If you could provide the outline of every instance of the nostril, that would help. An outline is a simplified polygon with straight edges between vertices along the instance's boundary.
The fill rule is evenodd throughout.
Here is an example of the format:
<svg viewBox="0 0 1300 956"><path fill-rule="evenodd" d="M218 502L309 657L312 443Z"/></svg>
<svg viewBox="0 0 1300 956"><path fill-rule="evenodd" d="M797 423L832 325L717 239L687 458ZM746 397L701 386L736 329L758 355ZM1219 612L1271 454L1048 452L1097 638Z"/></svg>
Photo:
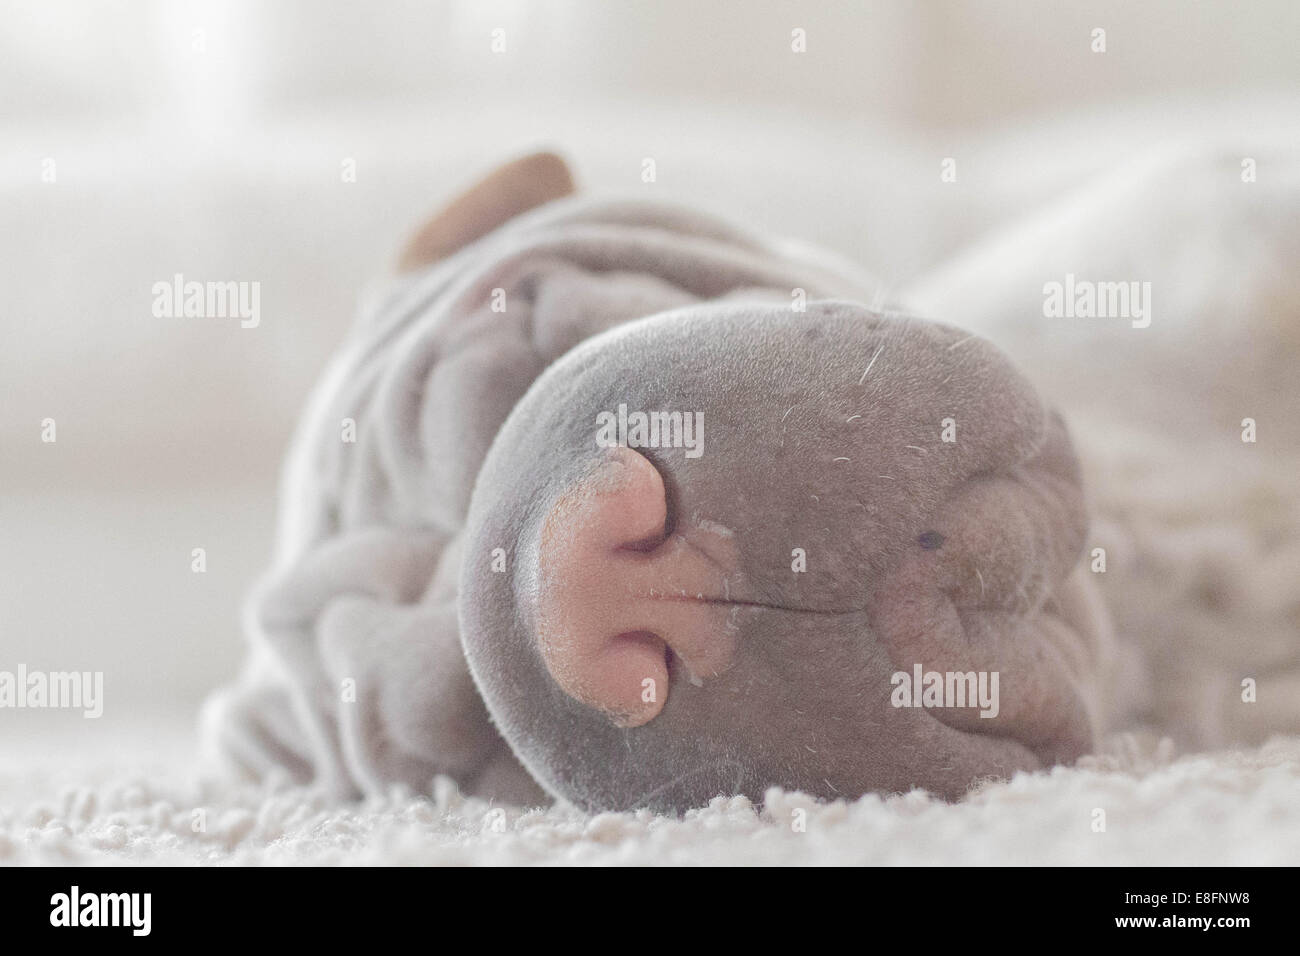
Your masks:
<svg viewBox="0 0 1300 956"><path fill-rule="evenodd" d="M656 649L663 648L667 651L667 646L660 636L652 631L646 630L635 630L621 633L613 637L612 647L623 646L641 646Z"/></svg>
<svg viewBox="0 0 1300 956"><path fill-rule="evenodd" d="M638 493L627 493L613 506L624 514L620 522L631 528L648 520L655 524L648 533L621 542L615 550L650 554L662 546L673 534L676 522L675 489L669 478L649 456L627 449L636 459L632 470L639 475Z"/></svg>
<svg viewBox="0 0 1300 956"><path fill-rule="evenodd" d="M611 449L601 463L558 498L544 519L538 550L538 583L535 623L542 660L559 686L572 697L604 712L620 727L636 727L654 718L662 707L669 685L667 644L674 628L642 629L648 619L654 626L666 616L639 603L653 574L654 555L668 537L666 492L659 472L648 459L625 447Z"/></svg>
<svg viewBox="0 0 1300 956"><path fill-rule="evenodd" d="M668 494L662 474L648 458L621 447L609 450L600 463L576 481L551 506L543 520L536 555L538 573L533 617L540 656L552 678L567 695L606 714L620 728L638 727L657 717L678 677L696 685L728 668L734 653L738 626L727 588L738 562L726 538L710 552L672 537Z"/></svg>
<svg viewBox="0 0 1300 956"><path fill-rule="evenodd" d="M597 549L586 554L588 558L599 560L598 550L649 552L659 547L670 534L670 520L666 489L660 472L649 459L632 450L621 447L612 451L604 464L577 488L572 498L562 503L571 527Z"/></svg>
<svg viewBox="0 0 1300 956"><path fill-rule="evenodd" d="M668 536L667 523L663 529L652 533L638 540L626 542L618 546L617 550L644 553L649 553L654 551L664 543Z"/></svg>

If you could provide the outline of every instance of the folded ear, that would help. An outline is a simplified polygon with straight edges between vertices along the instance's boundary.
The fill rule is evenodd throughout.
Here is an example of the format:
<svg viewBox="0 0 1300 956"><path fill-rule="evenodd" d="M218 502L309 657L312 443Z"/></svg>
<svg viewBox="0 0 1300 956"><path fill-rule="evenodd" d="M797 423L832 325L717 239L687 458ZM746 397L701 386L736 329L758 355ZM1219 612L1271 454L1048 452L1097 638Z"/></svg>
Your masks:
<svg viewBox="0 0 1300 956"><path fill-rule="evenodd" d="M398 272L407 272L447 257L471 242L485 235L518 215L550 201L570 195L575 191L572 176L565 161L553 153L541 152L506 163L465 191L431 219L409 240L399 258Z"/></svg>

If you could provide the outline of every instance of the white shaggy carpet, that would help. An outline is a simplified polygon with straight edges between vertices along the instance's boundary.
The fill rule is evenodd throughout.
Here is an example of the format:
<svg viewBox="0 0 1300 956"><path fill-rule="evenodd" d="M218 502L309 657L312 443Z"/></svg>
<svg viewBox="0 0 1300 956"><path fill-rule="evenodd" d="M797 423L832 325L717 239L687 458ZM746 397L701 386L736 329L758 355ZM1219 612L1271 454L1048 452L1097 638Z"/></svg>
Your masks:
<svg viewBox="0 0 1300 956"><path fill-rule="evenodd" d="M283 785L215 790L178 777L174 755L132 759L119 750L70 765L51 756L48 770L0 771L0 864L279 864L440 865L569 864L628 865L906 864L1263 865L1300 863L1300 737L1276 737L1258 748L1175 757L1170 744L1123 736L1113 740L1108 754L1074 768L1019 776L1008 782L987 785L958 804L944 804L920 792L883 799L872 795L851 803L817 804L799 794L771 791L761 811L744 798L718 798L708 807L674 820L646 812L589 816L568 808L524 809L462 799L449 780L436 780L431 799L400 791L359 804L336 804L309 790ZM1099 809L1105 813L1105 832L1094 831Z"/></svg>

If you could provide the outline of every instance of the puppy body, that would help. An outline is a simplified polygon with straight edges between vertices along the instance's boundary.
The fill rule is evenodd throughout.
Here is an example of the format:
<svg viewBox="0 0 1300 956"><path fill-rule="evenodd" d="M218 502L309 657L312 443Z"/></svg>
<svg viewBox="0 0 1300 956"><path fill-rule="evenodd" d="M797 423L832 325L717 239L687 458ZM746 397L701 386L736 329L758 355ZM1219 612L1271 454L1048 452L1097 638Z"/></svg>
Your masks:
<svg viewBox="0 0 1300 956"><path fill-rule="evenodd" d="M997 351L967 333L853 305L883 298L875 282L828 259L818 263L694 213L652 205L559 200L569 182L546 160L517 168L552 185L511 190L523 214L499 227L501 182L490 180L421 233L402 259L409 271L364 317L314 396L289 459L275 566L248 606L254 652L239 682L208 708L209 738L230 761L257 777L280 767L349 795L401 782L423 790L435 773L451 774L468 790L523 802L559 795L590 807L689 807L720 791L751 793L776 783L833 797L919 785L957 797L974 780L1077 758L1146 697L1139 663L1114 641L1084 557L1092 543L1077 468L1063 422ZM594 439L598 416L623 406L703 415L706 451L697 462L671 449L647 450L628 463L637 482L597 480L613 462ZM1000 675L1003 701L992 721L962 710L903 710L889 703L891 676L916 666ZM991 329L991 313L962 315L961 268L909 291L913 300ZM667 662L648 720L619 681L653 673L655 655ZM645 516L627 564L625 544L553 530L592 527L627 536L626 515ZM623 610L676 590L687 606L647 603L644 620L622 620ZM637 637L635 657L601 629L616 626ZM726 654L700 646L700 633L728 639ZM684 559L695 548L716 566Z"/></svg>

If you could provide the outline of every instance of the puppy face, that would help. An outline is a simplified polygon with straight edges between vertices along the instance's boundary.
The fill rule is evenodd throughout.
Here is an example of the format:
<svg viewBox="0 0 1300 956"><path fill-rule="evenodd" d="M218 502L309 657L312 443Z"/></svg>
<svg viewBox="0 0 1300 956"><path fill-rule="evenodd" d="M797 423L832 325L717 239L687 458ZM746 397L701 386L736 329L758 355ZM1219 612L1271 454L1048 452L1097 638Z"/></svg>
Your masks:
<svg viewBox="0 0 1300 956"><path fill-rule="evenodd" d="M1087 528L1073 457L1063 428L1021 376L986 342L941 325L879 315L849 304L813 303L802 314L780 307L711 305L650 317L586 341L541 376L503 425L479 474L469 511L460 594L461 634L470 667L496 723L524 764L549 791L590 809L682 810L725 792L759 797L774 784L832 798L917 787L955 797L982 776L1001 776L1079 755L1093 743L1081 634L1063 596ZM899 707L897 672L997 672L997 716L980 717L979 707ZM637 412L667 412L657 436L635 433ZM625 415L632 427L612 443L609 423Z"/></svg>

